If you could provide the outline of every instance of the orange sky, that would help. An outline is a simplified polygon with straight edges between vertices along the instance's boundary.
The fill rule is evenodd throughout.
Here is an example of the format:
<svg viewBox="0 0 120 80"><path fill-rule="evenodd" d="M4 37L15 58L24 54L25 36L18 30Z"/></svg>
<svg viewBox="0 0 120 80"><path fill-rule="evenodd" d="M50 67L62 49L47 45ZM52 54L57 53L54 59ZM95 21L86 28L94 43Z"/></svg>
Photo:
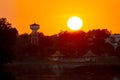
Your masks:
<svg viewBox="0 0 120 80"><path fill-rule="evenodd" d="M29 29L29 25L35 22L41 25L40 31L47 35L50 35L58 33L61 31L69 30L69 28L67 26L67 19L72 16L78 16L82 18L83 20L83 26L82 30L87 31L91 29L104 28L106 28L114 33L120 33L120 0L0 0L0 17L5 17L7 18L9 22L13 24L13 26L17 28L20 34L25 33L29 33L32 31Z"/></svg>

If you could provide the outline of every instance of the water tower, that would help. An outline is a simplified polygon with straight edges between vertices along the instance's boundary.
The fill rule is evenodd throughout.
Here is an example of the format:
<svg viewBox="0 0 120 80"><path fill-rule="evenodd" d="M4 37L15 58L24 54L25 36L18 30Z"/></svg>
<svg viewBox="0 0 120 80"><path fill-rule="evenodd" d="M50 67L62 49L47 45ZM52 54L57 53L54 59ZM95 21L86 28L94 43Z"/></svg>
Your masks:
<svg viewBox="0 0 120 80"><path fill-rule="evenodd" d="M37 30L38 30L40 25L39 25L35 23L30 25L30 29L32 30L31 37L31 43L35 45L38 45L39 43L38 37L38 33Z"/></svg>

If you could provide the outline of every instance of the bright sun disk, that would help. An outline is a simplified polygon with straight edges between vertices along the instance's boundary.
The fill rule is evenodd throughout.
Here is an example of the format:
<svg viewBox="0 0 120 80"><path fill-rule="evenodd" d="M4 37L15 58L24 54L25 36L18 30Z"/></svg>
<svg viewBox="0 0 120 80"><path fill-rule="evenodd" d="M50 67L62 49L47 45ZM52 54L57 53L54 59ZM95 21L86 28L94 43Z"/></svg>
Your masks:
<svg viewBox="0 0 120 80"><path fill-rule="evenodd" d="M81 29L83 24L82 19L76 16L72 16L74 17L70 17L68 20L67 25L71 30L77 30Z"/></svg>

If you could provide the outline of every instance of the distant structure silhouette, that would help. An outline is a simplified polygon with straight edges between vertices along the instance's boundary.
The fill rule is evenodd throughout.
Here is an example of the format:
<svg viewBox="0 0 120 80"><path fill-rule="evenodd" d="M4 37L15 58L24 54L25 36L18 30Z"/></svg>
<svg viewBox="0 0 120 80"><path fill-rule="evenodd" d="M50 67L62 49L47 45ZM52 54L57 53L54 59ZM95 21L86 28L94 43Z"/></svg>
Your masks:
<svg viewBox="0 0 120 80"><path fill-rule="evenodd" d="M108 39L107 37L106 42L111 44L114 48L115 50L120 44L120 34L112 34Z"/></svg>
<svg viewBox="0 0 120 80"><path fill-rule="evenodd" d="M38 33L37 30L38 30L40 25L39 25L35 23L30 25L30 29L32 30L31 39L31 43L35 45L38 45L39 43L38 37Z"/></svg>

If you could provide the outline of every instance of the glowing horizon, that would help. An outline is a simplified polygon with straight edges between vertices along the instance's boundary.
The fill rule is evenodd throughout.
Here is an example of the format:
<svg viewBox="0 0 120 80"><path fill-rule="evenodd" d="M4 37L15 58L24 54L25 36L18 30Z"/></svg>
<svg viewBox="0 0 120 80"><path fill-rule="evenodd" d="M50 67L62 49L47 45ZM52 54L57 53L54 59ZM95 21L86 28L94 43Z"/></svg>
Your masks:
<svg viewBox="0 0 120 80"><path fill-rule="evenodd" d="M61 31L70 31L70 30L67 26L67 21L69 17L73 16L77 16L81 17L84 23L83 27L80 29L86 31L94 29L106 29L110 30L114 33L120 33L120 29L119 25L120 21L119 22L120 16L120 1L118 0L112 0L108 1L100 0L92 0L88 1L84 0L78 1L80 0L62 0L58 1L54 0L49 0L51 1L46 0L40 1L42 0L33 0L35 1L29 0L0 0L0 9L1 13L0 15L1 19L3 17L7 18L8 22L9 22L14 26L12 27L16 27L20 34L26 33L30 33L31 31L29 27L29 25L34 23L34 22L40 25L40 27L39 31L42 32L47 35L51 35L59 33Z"/></svg>

